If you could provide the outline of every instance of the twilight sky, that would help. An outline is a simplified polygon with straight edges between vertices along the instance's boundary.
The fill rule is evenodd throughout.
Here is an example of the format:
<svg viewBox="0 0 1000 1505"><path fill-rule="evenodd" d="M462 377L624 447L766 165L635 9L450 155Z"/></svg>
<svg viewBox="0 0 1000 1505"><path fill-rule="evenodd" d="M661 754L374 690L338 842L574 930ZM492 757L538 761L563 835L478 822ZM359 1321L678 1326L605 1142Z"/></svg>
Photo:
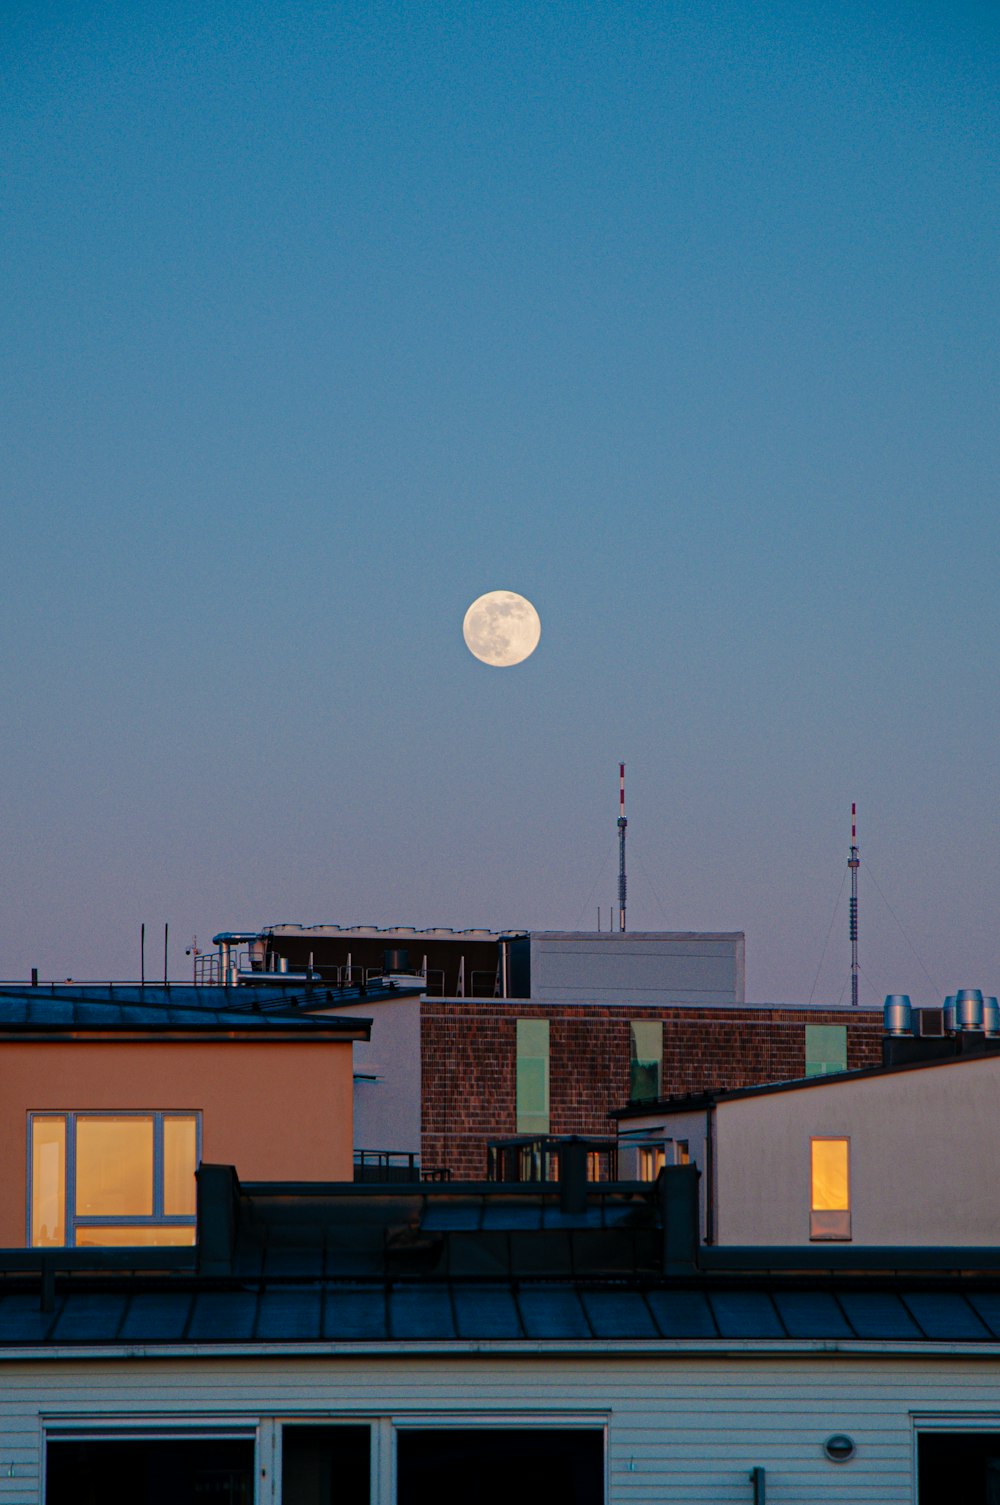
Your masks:
<svg viewBox="0 0 1000 1505"><path fill-rule="evenodd" d="M2 45L4 439L0 686L3 878L0 977L135 977L140 923L170 925L176 977L191 936L279 921L591 929L614 901L618 759L628 764L630 928L746 929L750 999L846 998L849 802L860 805L862 1001L900 990L926 1003L961 985L1000 990L998 794L997 11L993 3L733 0L359 3L11 0ZM540 649L517 669L486 668L462 644L465 608L491 588L526 594L543 619Z"/></svg>

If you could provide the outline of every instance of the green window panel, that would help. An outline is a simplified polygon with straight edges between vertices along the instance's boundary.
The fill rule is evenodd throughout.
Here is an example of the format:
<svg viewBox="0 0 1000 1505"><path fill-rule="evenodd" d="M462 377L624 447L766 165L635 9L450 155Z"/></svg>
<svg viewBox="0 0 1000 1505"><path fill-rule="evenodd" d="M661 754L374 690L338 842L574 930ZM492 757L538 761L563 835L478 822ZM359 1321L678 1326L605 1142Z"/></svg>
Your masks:
<svg viewBox="0 0 1000 1505"><path fill-rule="evenodd" d="M663 1027L661 1021L633 1020L630 1025L630 1101L635 1102L659 1098L661 1092L661 1070L663 1047Z"/></svg>
<svg viewBox="0 0 1000 1505"><path fill-rule="evenodd" d="M516 1102L516 1124L518 1133L550 1133L549 1080L549 1024L548 1020L518 1019L516 1023L517 1031Z"/></svg>
<svg viewBox="0 0 1000 1505"><path fill-rule="evenodd" d="M809 1077L845 1071L847 1067L847 1025L806 1025L805 1030L805 1075Z"/></svg>

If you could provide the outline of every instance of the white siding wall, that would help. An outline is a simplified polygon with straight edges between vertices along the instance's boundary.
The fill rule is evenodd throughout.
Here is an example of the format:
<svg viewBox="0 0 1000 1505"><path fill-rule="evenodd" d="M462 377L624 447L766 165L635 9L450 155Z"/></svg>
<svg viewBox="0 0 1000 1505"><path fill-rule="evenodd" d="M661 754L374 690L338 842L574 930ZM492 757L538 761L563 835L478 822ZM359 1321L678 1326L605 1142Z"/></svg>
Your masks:
<svg viewBox="0 0 1000 1505"><path fill-rule="evenodd" d="M487 1353L465 1358L352 1357L144 1360L130 1359L87 1362L9 1362L0 1366L0 1501L5 1505L38 1505L44 1424L75 1419L137 1423L152 1417L262 1419L257 1500L276 1502L273 1417L382 1417L382 1467L373 1496L374 1505L390 1505L392 1425L420 1418L460 1418L464 1424L531 1418L590 1421L608 1427L609 1502L633 1505L749 1502L751 1466L766 1467L768 1505L810 1502L914 1502L914 1415L1000 1424L1000 1357L978 1359L868 1356L714 1357L589 1356L516 1358ZM857 1458L845 1465L830 1464L821 1453L822 1441L835 1430L849 1433L858 1444Z"/></svg>

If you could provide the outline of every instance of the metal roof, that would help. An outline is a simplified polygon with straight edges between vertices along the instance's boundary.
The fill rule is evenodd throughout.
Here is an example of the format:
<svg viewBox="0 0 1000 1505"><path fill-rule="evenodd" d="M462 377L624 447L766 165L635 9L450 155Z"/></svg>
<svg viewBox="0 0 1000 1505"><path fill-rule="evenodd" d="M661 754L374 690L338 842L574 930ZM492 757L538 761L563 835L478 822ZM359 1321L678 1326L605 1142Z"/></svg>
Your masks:
<svg viewBox="0 0 1000 1505"><path fill-rule="evenodd" d="M860 1290L850 1287L805 1291L773 1284L733 1288L691 1288L663 1281L628 1285L573 1281L369 1281L326 1277L321 1251L314 1251L296 1279L273 1277L224 1286L175 1278L171 1283L117 1280L106 1289L82 1284L57 1292L50 1310L43 1310L36 1291L0 1291L0 1349L42 1345L348 1343L403 1341L441 1343L469 1340L536 1342L691 1340L699 1342L808 1341L996 1344L1000 1339L1000 1291Z"/></svg>
<svg viewBox="0 0 1000 1505"><path fill-rule="evenodd" d="M702 1251L683 1274L663 1274L659 1195L634 1183L593 1185L580 1212L564 1212L557 1188L246 1185L232 1179L235 1236L222 1269L212 1263L210 1232L203 1247L186 1249L28 1250L0 1251L0 1356L13 1358L26 1348L55 1351L140 1344L165 1347L232 1345L389 1344L420 1345L510 1344L671 1344L702 1352L732 1344L792 1349L803 1344L962 1345L972 1350L1000 1346L1000 1250L837 1250L845 1264L839 1269L817 1263L828 1251ZM797 1259L797 1267L780 1269L780 1254Z"/></svg>
<svg viewBox="0 0 1000 1505"><path fill-rule="evenodd" d="M314 994L304 1009L296 998L283 994L262 998L256 991L248 996L237 989L193 988L96 988L0 987L0 1034L23 1034L35 1031L161 1031L195 1033L230 1031L358 1034L369 1021L309 1011L355 1001L360 995L358 991L330 993L330 1004L324 1003L324 993Z"/></svg>

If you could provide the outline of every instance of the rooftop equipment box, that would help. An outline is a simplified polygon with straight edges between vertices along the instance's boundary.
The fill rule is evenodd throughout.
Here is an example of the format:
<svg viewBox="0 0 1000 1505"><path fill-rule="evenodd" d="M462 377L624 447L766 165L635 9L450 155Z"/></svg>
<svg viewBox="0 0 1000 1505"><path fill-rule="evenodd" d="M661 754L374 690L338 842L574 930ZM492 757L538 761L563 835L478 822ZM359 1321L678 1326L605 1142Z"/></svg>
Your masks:
<svg viewBox="0 0 1000 1505"><path fill-rule="evenodd" d="M612 1004L680 1004L733 1006L745 1003L745 933L657 932L536 932L509 940L509 996L548 1002Z"/></svg>

